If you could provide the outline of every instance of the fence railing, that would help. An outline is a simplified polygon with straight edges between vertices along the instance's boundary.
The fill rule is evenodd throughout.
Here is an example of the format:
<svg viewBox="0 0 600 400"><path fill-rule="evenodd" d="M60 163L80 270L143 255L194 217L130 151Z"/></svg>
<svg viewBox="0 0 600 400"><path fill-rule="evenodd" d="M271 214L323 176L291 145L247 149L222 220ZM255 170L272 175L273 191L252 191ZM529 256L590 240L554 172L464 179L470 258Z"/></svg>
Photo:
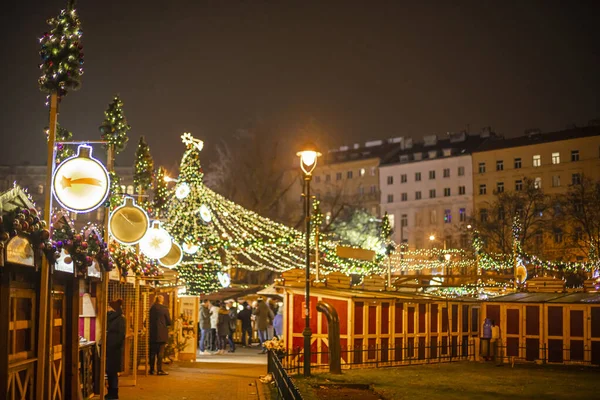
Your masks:
<svg viewBox="0 0 600 400"><path fill-rule="evenodd" d="M516 343L505 342L498 346L497 353L498 362L504 363L521 362L529 363L577 365L600 365L600 346L595 351L595 347L590 349L582 343L569 346L561 344L556 344L551 342L548 346L544 343L539 347L537 340L529 345L522 346ZM480 353L482 358L487 354Z"/></svg>
<svg viewBox="0 0 600 400"><path fill-rule="evenodd" d="M271 350L269 350L267 355L268 365L268 373L271 374L276 385L279 397L284 400L302 400L302 396L294 384L287 372L283 367L279 357Z"/></svg>
<svg viewBox="0 0 600 400"><path fill-rule="evenodd" d="M396 347L380 346L341 347L341 359L342 369L397 366L404 365L453 362L471 359L475 360L475 341L471 341L448 343L433 342L428 344L400 346ZM304 356L302 348L295 348L284 356L281 361L282 367L291 375L302 373L304 362ZM311 352L311 372L323 372L329 370L329 351Z"/></svg>

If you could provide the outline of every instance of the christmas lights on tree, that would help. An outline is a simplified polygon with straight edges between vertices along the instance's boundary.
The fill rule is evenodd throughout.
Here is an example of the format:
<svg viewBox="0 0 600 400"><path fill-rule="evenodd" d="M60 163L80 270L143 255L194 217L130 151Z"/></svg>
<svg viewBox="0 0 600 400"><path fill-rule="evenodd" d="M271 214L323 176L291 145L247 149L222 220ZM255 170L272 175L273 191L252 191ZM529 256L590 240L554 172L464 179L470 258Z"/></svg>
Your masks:
<svg viewBox="0 0 600 400"><path fill-rule="evenodd" d="M55 163L58 165L67 158L76 154L72 147L69 146L62 143L57 143L55 146L56 153L55 154ZM59 124L57 122L56 133L56 142L67 142L72 140L73 134L68 130L64 128ZM45 126L44 131L48 140L49 135L49 128Z"/></svg>
<svg viewBox="0 0 600 400"><path fill-rule="evenodd" d="M156 176L154 182L154 187L153 206L154 214L156 218L161 218L167 209L168 199L170 195L170 192L167 186L166 175L166 171L164 167L159 167L156 173Z"/></svg>
<svg viewBox="0 0 600 400"><path fill-rule="evenodd" d="M105 119L99 129L102 135L102 138L108 142L108 144L114 146L115 154L118 154L125 149L128 141L128 137L127 134L131 128L127 123L123 110L123 102L117 94L109 105L105 113Z"/></svg>
<svg viewBox="0 0 600 400"><path fill-rule="evenodd" d="M84 60L81 41L82 36L81 25L78 15L71 2L66 10L62 10L58 16L47 21L50 28L49 32L45 32L39 40L41 48L40 55L42 62L39 66L42 73L38 81L40 90L47 93L57 93L59 99L67 94L69 90L77 90L80 86Z"/></svg>
<svg viewBox="0 0 600 400"><path fill-rule="evenodd" d="M133 180L134 178L134 186L138 193L145 193L151 188L153 180L154 162L150 153L150 149L143 136L141 136L138 145L135 156L134 173Z"/></svg>

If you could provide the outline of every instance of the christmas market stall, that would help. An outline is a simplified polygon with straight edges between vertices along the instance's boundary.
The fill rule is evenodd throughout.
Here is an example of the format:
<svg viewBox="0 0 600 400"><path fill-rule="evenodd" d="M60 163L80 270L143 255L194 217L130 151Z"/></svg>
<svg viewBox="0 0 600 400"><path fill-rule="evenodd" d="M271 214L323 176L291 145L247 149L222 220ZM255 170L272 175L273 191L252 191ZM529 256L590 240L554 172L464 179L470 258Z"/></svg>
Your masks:
<svg viewBox="0 0 600 400"><path fill-rule="evenodd" d="M480 306L475 299L449 299L419 294L385 290L385 280L381 277L366 277L360 285L351 286L351 277L340 273L332 272L321 283L312 281L310 304L310 325L312 333L311 348L311 362L314 368L322 368L327 365L329 344L327 319L323 313L317 313L317 302L326 302L337 311L340 323L342 366L348 368L354 364L368 364L389 365L443 361L468 357L474 353L475 339L479 334L480 316ZM299 275L297 270L283 272L283 286L276 287L283 297L284 335L288 355L287 364L301 363L303 340L305 300L304 282L295 278Z"/></svg>

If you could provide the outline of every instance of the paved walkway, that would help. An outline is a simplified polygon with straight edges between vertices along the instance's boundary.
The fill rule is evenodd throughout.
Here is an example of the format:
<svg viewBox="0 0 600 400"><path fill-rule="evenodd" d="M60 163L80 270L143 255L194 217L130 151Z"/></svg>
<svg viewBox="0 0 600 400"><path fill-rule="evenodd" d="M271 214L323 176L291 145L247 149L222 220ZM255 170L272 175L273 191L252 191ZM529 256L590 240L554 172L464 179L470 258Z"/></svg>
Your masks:
<svg viewBox="0 0 600 400"><path fill-rule="evenodd" d="M215 399L222 400L266 400L270 399L268 386L260 382L258 378L267 373L266 362L266 355L259 355L257 348L246 349L240 348L234 353L227 353L223 355L206 355L198 356L197 362L180 362L164 367L169 376L138 376L138 381L136 387L120 387L120 400L145 400L150 399L173 400Z"/></svg>

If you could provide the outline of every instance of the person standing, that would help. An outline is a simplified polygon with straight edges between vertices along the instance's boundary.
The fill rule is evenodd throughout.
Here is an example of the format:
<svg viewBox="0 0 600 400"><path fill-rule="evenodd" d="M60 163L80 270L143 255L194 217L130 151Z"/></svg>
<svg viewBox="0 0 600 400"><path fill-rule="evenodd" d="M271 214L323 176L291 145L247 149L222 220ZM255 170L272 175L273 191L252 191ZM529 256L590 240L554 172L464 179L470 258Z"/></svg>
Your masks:
<svg viewBox="0 0 600 400"><path fill-rule="evenodd" d="M106 355L106 371L108 387L108 392L104 399L118 399L118 374L121 370L123 345L125 340L126 328L125 319L122 312L123 299L118 299L110 302L107 314Z"/></svg>
<svg viewBox="0 0 600 400"><path fill-rule="evenodd" d="M168 341L168 328L172 323L168 309L164 304L164 297L161 295L157 295L154 304L150 310L150 330L149 334L150 338L150 374L154 375L155 360L156 358L157 375L167 375L169 374L162 369L162 363L164 356L164 352L165 346Z"/></svg>
<svg viewBox="0 0 600 400"><path fill-rule="evenodd" d="M230 333L230 320L229 313L224 303L220 307L218 314L217 328L218 342L217 346L218 348L217 354L224 354L227 340L227 337Z"/></svg>
<svg viewBox="0 0 600 400"><path fill-rule="evenodd" d="M257 331L262 349L260 354L266 354L266 348L264 347L264 343L267 339L267 331L270 321L272 321L274 317L273 313L269 306L265 302L262 297L258 297L257 306L254 312Z"/></svg>
<svg viewBox="0 0 600 400"><path fill-rule="evenodd" d="M242 331L241 334L241 338L242 346L245 347L250 346L252 341L252 312L250 306L245 300L242 304L243 309L238 313L237 317L241 322L241 327ZM246 342L246 334L248 338Z"/></svg>
<svg viewBox="0 0 600 400"><path fill-rule="evenodd" d="M280 341L283 336L283 308L279 307L276 315L273 321L273 324L275 333L275 337Z"/></svg>
<svg viewBox="0 0 600 400"><path fill-rule="evenodd" d="M484 321L483 325L481 343L481 355L485 361L489 361L490 357L490 343L492 336L492 321L487 317Z"/></svg>
<svg viewBox="0 0 600 400"><path fill-rule="evenodd" d="M218 345L217 327L220 307L219 306L219 302L220 301L216 300L211 303L210 313L211 311L210 319L211 323L210 346L210 350L214 352L219 350Z"/></svg>
<svg viewBox="0 0 600 400"><path fill-rule="evenodd" d="M273 323L274 319L274 317L277 313L277 308L275 303L272 298L267 298L266 303L271 311L273 316L273 317L269 319L267 329L267 340L269 340L273 338L275 334Z"/></svg>
<svg viewBox="0 0 600 400"><path fill-rule="evenodd" d="M501 348L500 333L500 329L498 325L496 325L494 319L491 322L492 327L491 328L491 342L493 353L494 360L497 366L502 365Z"/></svg>
<svg viewBox="0 0 600 400"><path fill-rule="evenodd" d="M208 355L213 354L208 351L210 348L210 342L209 340L211 328L211 323L210 316L211 318L210 303L208 300L204 300L200 306L199 320L200 330L200 341L199 345L200 349L200 354Z"/></svg>
<svg viewBox="0 0 600 400"><path fill-rule="evenodd" d="M230 347L229 353L235 352L235 347L234 336L237 329L237 307L235 306L233 301L228 302L229 323L230 327L230 331L228 335L228 340Z"/></svg>

